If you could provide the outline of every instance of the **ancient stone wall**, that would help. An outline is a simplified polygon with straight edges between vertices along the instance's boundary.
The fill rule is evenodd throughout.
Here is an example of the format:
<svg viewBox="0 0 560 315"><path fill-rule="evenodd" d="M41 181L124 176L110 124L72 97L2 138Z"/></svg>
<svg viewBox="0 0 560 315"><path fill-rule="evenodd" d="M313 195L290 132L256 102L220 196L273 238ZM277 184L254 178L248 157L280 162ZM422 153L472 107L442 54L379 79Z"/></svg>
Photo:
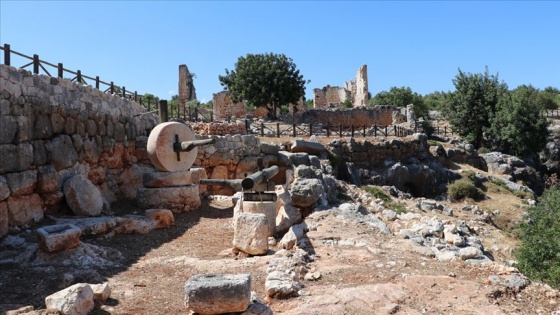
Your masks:
<svg viewBox="0 0 560 315"><path fill-rule="evenodd" d="M64 180L76 174L83 174L99 187L108 202L115 201L117 197L134 198L136 194L135 180L141 185L142 177L142 162L147 162L146 141L148 133L156 124L156 115L138 115L146 111L144 107L130 100L104 93L91 87L44 75L35 75L26 70L0 65L0 237L6 234L9 226L23 226L43 220L45 214L59 211L64 197L62 190Z"/></svg>
<svg viewBox="0 0 560 315"><path fill-rule="evenodd" d="M357 141L353 139L349 140L344 139L334 142L331 146L334 151L340 154L343 161L352 162L357 168L368 169L374 169L382 166L383 162L388 159L396 161L404 161L412 157L416 157L427 153L428 145L424 138L415 135L407 137L376 142L366 141Z"/></svg>
<svg viewBox="0 0 560 315"><path fill-rule="evenodd" d="M196 99L196 91L194 85L193 76L189 71L187 65L184 64L179 66L179 87L178 85L179 91L179 105L183 112L187 102Z"/></svg>
<svg viewBox="0 0 560 315"><path fill-rule="evenodd" d="M191 127L196 134L203 135L216 135L239 134L246 134L247 132L245 124L241 122L229 122L231 123L223 122L214 122L208 123L196 122L190 124Z"/></svg>
<svg viewBox="0 0 560 315"><path fill-rule="evenodd" d="M221 91L221 92L213 94L213 112L214 120L219 121L226 121L230 117L234 116L239 118L244 117L247 113L245 106L245 101L234 103L230 95L230 91Z"/></svg>
<svg viewBox="0 0 560 315"><path fill-rule="evenodd" d="M332 86L327 85L321 89L317 88L313 90L314 94L313 105L314 103L314 108L325 108L342 107L346 100L350 100L353 107L362 106L367 106L369 98L368 88L367 65L363 65L358 70L354 79L345 82L344 87Z"/></svg>
<svg viewBox="0 0 560 315"><path fill-rule="evenodd" d="M350 109L311 109L306 111L300 115L298 123L317 123L334 125L338 125L342 124L344 127L357 126L371 126L375 125L382 126L394 124L393 119L393 113L399 110L395 107L391 106L379 106L371 108L361 107Z"/></svg>

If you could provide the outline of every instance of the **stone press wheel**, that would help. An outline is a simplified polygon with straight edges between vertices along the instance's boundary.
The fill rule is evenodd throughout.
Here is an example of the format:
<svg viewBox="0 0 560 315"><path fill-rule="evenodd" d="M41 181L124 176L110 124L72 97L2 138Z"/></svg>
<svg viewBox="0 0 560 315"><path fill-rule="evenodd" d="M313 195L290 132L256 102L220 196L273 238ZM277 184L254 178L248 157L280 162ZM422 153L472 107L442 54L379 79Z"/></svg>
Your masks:
<svg viewBox="0 0 560 315"><path fill-rule="evenodd" d="M182 152L174 152L173 145L177 138L180 141L195 141L195 134L189 126L178 122L166 122L157 125L150 133L147 144L147 150L149 158L155 167L161 171L172 171L187 170L193 165L198 153L198 148L194 147L190 151Z"/></svg>

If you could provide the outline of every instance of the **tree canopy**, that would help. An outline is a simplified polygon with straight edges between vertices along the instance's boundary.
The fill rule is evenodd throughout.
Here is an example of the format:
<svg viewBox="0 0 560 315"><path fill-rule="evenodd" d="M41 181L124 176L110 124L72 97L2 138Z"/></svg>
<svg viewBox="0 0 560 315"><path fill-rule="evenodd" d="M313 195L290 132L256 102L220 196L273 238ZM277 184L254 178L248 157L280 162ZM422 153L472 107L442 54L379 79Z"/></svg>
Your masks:
<svg viewBox="0 0 560 315"><path fill-rule="evenodd" d="M391 87L389 91L382 91L376 94L369 102L369 106L385 105L389 105L403 107L412 104L414 105L414 109L415 119L417 120L421 118L426 122L429 122L429 111L424 102L422 95L412 91L410 87L397 87L393 86L395 87ZM424 127L428 127L426 124Z"/></svg>
<svg viewBox="0 0 560 315"><path fill-rule="evenodd" d="M490 117L496 111L496 107L503 94L507 92L507 84L498 81L498 75L490 75L487 68L484 74L476 73L478 74L464 73L459 68L459 74L452 80L456 90L449 94L443 112L444 116L449 120L454 132L458 133L464 140L473 144L478 148L482 146L484 141L483 131L490 126Z"/></svg>
<svg viewBox="0 0 560 315"><path fill-rule="evenodd" d="M295 104L305 93L305 86L306 82L300 73L292 59L282 54L266 53L268 54L248 54L244 57L242 56L237 59L234 70L225 70L226 74L219 76L220 84L230 91L233 102L239 102L243 100L247 101L250 105L267 108L270 118L276 119L277 111L281 105L291 103Z"/></svg>
<svg viewBox="0 0 560 315"><path fill-rule="evenodd" d="M510 92L503 95L500 99L497 106L496 111L490 118L490 126L486 133L489 147L507 153L521 156L540 152L546 144L548 135L547 122L546 118L541 115L541 108L538 103L539 91L531 86L522 85Z"/></svg>

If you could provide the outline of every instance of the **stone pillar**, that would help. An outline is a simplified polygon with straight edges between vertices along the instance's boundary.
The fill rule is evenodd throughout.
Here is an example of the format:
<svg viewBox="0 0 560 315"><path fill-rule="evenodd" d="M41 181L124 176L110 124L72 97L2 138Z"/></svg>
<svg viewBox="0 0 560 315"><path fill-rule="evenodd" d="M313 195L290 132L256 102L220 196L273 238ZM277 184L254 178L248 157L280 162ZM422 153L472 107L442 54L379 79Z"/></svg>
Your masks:
<svg viewBox="0 0 560 315"><path fill-rule="evenodd" d="M407 122L411 129L415 127L415 122L414 105L412 104L410 104L406 106L406 118Z"/></svg>
<svg viewBox="0 0 560 315"><path fill-rule="evenodd" d="M189 71L187 65L183 64L184 65L179 65L179 84L178 88L179 92L179 107L182 113L185 109L186 102L196 99L196 94L192 76Z"/></svg>
<svg viewBox="0 0 560 315"><path fill-rule="evenodd" d="M367 69L367 65L362 65L358 70L356 75L354 87L355 89L355 93L353 99L353 106L367 106L368 100L368 86ZM353 91L354 93L354 88Z"/></svg>

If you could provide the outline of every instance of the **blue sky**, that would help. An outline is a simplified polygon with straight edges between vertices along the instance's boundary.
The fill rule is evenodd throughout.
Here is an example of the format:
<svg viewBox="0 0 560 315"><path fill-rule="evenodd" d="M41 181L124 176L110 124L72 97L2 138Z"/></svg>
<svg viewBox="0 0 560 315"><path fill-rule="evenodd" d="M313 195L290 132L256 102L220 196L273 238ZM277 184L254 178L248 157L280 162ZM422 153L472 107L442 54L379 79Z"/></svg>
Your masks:
<svg viewBox="0 0 560 315"><path fill-rule="evenodd" d="M346 80L353 79L360 65L368 64L369 89L372 95L395 86L409 86L413 91L423 94L432 92L453 90L452 80L460 69L466 72L482 73L487 65L491 74L496 74L512 88L527 83L541 89L550 86L560 87L560 2L554 1L464 1L400 2L378 1L207 1L22 1L0 0L0 44L10 43L11 49L27 55L38 54L41 59L55 64L61 62L65 68L82 71L85 75L96 76L140 93L150 93L167 100L178 91L178 65L185 64L196 74L195 83L198 99L204 101L211 99L213 94L222 90L217 77L225 72L225 68L232 69L238 57L251 53L283 53L292 58L306 79L311 80L306 89L306 97L311 98L313 89L329 85L342 86ZM21 66L28 62L12 57L12 65Z"/></svg>

